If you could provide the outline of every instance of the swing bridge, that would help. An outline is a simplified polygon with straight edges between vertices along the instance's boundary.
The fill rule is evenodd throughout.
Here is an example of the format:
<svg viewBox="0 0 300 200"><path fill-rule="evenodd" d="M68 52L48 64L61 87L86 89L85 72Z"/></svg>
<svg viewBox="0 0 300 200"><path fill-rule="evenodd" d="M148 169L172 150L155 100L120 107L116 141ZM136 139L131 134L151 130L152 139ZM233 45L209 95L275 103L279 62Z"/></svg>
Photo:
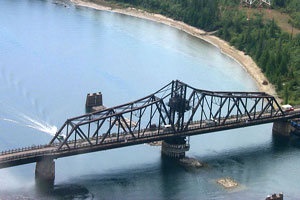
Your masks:
<svg viewBox="0 0 300 200"><path fill-rule="evenodd" d="M48 144L3 151L0 155L0 168L10 167L30 163L36 162L36 177L43 179L54 181L55 171L54 159L81 154L153 142L162 141L162 154L175 158L179 158L184 157L185 152L189 150L189 144L186 140L186 137L196 135L231 129L253 126L268 123L273 123L273 133L284 135L289 135L290 129L290 120L295 119L300 117L300 108L296 108L291 111L284 111L274 97L266 93L260 92L207 91L195 88L178 80L168 84L157 91L140 99L128 103L78 116L73 118L67 119Z"/></svg>

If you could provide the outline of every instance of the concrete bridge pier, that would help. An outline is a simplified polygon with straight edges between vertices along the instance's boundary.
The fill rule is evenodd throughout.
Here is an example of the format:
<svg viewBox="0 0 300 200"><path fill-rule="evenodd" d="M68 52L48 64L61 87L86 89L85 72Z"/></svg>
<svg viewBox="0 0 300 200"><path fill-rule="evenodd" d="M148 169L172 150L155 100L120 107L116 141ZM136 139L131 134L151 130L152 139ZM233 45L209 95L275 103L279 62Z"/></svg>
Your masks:
<svg viewBox="0 0 300 200"><path fill-rule="evenodd" d="M49 190L47 189L52 189L54 185L55 175L55 163L53 159L51 158L45 158L37 162L36 163L35 176L36 184L43 189Z"/></svg>
<svg viewBox="0 0 300 200"><path fill-rule="evenodd" d="M286 120L279 120L281 121L276 121L273 123L273 127L272 129L273 135L275 135L289 137L292 129L291 123Z"/></svg>
<svg viewBox="0 0 300 200"><path fill-rule="evenodd" d="M188 142L187 142L185 137L177 137L168 139L162 141L162 150L161 148L162 155L172 158L180 159L185 157L185 152L189 150L190 147Z"/></svg>

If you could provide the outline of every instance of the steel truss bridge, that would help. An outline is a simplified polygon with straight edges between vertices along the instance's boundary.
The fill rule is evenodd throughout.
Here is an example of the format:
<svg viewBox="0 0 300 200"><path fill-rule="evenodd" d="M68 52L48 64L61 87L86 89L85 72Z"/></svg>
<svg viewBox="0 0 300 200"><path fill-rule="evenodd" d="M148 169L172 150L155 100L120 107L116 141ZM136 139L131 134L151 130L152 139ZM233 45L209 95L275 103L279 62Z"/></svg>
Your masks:
<svg viewBox="0 0 300 200"><path fill-rule="evenodd" d="M197 89L177 80L168 84L156 92L135 101L114 107L72 118L67 120L52 139L49 144L22 148L4 151L0 155L0 168L9 167L28 163L37 162L45 158L57 159L57 158L92 152L128 146L164 140L201 134L230 129L244 127L273 122L281 120L287 120L300 117L300 109L288 112L284 112L274 97L268 94L260 92L238 92L210 91Z"/></svg>

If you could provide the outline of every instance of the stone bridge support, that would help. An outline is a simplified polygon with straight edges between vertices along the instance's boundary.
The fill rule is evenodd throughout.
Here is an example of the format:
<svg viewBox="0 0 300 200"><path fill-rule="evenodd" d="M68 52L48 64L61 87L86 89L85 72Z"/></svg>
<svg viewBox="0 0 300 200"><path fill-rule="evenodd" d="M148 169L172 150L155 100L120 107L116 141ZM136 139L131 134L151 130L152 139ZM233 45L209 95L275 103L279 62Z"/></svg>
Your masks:
<svg viewBox="0 0 300 200"><path fill-rule="evenodd" d="M285 120L281 120L279 121L275 121L273 124L273 126L272 131L274 135L284 136L286 137L290 136L291 130L292 130L292 126L291 126L290 122L289 122Z"/></svg>
<svg viewBox="0 0 300 200"><path fill-rule="evenodd" d="M55 163L53 159L51 158L44 158L36 163L35 175L36 183L39 185L37 186L45 187L49 189L53 188L54 184L55 176Z"/></svg>
<svg viewBox="0 0 300 200"><path fill-rule="evenodd" d="M162 140L162 145L161 149L162 155L173 158L180 159L185 157L185 152L189 150L190 146L189 145L186 141L186 138L184 137L176 137L174 138L167 139L163 141Z"/></svg>

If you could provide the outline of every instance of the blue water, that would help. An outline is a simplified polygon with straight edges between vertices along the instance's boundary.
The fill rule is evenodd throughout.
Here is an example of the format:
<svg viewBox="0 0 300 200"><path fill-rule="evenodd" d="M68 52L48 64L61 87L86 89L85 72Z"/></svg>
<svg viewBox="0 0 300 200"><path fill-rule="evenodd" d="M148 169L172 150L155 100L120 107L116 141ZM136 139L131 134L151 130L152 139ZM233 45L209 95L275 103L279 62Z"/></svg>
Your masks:
<svg viewBox="0 0 300 200"><path fill-rule="evenodd" d="M51 140L53 134L64 122L68 118L83 114L85 110L85 98L87 93L102 91L105 106L113 106L134 100L154 92L173 80L178 79L198 88L212 90L257 91L256 84L240 65L220 52L217 48L185 33L162 24L105 11L99 11L75 6L68 2L57 4L49 0L0 0L0 150L47 143ZM272 123L255 127L232 130L191 137L191 148L187 155L196 158L205 163L205 167L195 170L189 170L169 160L161 159L160 148L147 145L141 145L64 158L56 160L56 168L55 191L49 194L40 193L35 187L34 174L35 165L31 164L0 170L0 199L242 199L263 199L269 194L283 192L286 199L297 199L300 193L298 170L300 165L299 150L299 140L295 139L283 143L272 137ZM231 190L224 189L216 183L217 178L231 177L240 184L238 188Z"/></svg>

